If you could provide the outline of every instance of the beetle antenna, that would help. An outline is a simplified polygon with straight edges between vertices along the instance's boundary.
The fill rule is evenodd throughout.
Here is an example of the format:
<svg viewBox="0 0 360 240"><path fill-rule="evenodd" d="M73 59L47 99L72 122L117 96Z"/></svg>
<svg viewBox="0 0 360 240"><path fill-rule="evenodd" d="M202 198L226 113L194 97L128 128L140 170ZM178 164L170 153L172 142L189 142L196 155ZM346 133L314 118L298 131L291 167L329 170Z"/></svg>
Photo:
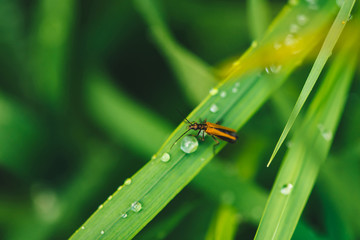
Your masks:
<svg viewBox="0 0 360 240"><path fill-rule="evenodd" d="M178 141L180 139L188 132L192 129L189 129L183 133L171 146L170 149L171 151L172 148Z"/></svg>
<svg viewBox="0 0 360 240"><path fill-rule="evenodd" d="M181 112L181 111L177 109L178 112L180 116L182 116L184 119L184 121L190 124L192 123L185 117L186 115Z"/></svg>
<svg viewBox="0 0 360 240"><path fill-rule="evenodd" d="M184 120L191 125L192 124L186 117Z"/></svg>

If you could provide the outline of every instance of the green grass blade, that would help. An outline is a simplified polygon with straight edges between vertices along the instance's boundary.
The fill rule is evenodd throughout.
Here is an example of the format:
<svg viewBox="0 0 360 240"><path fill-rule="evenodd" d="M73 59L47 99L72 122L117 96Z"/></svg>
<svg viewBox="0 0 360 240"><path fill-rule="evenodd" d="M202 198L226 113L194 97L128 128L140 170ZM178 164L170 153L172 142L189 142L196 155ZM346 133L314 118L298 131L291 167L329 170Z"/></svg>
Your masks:
<svg viewBox="0 0 360 240"><path fill-rule="evenodd" d="M308 17L318 24L304 24L298 34L306 36L298 40L298 44L289 44L281 50L283 59L276 59L276 63L282 65L274 67L270 64L275 64L270 57L264 60L264 52L271 56L275 41L284 41L285 35L283 30L287 28L289 22L296 22L298 14L302 14L304 6L300 4L283 12L263 40L247 52L234 66L231 76L214 90L188 117L191 121L202 119L206 119L212 123L221 120L223 125L231 128L238 129L251 117L268 98L274 90L280 86L298 63L294 59L301 61L318 41L318 37L330 19L334 4L326 3L320 7L319 11L310 12ZM205 142L200 142L197 151L191 154L186 154L179 149L180 144L175 145L170 151L170 147L185 130L185 126L183 122L173 133L154 156L151 161L141 169L129 180L103 205L88 220L72 237L72 239L130 239L146 225L178 192L188 184L213 157L213 142L211 138L206 138ZM169 161L164 162L160 159L167 152L170 156ZM215 150L219 151L225 143L221 143ZM298 49L299 46L306 46L306 48ZM152 138L144 135L143 137Z"/></svg>
<svg viewBox="0 0 360 240"><path fill-rule="evenodd" d="M265 33L267 28L270 23L270 9L269 4L267 0L248 0L247 3L247 15L248 21L252 24L249 24L250 34L251 35L252 39L257 40L261 38L264 34Z"/></svg>
<svg viewBox="0 0 360 240"><path fill-rule="evenodd" d="M164 239L174 230L195 207L199 205L199 203L195 202L188 202L178 207L174 213L171 213L163 219L153 224L151 228L146 228L139 234L134 238L136 239L145 240Z"/></svg>
<svg viewBox="0 0 360 240"><path fill-rule="evenodd" d="M188 97L193 103L199 103L208 93L209 89L216 85L218 81L217 80L212 73L210 68L207 64L180 45L176 41L172 36L161 16L159 8L159 2L152 0L135 0L135 5L146 21L150 28L151 33L157 46L164 55L176 74Z"/></svg>
<svg viewBox="0 0 360 240"><path fill-rule="evenodd" d="M315 61L310 73L305 83L297 101L289 118L279 139L277 143L270 159L267 165L268 166L270 165L276 154L287 136L297 117L301 109L310 93L316 82L320 74L328 59L331 55L334 47L341 34L341 33L344 28L346 23L350 16L350 14L356 0L349 0L344 2L323 44L318 56Z"/></svg>
<svg viewBox="0 0 360 240"><path fill-rule="evenodd" d="M301 126L297 131L292 141L292 146L288 151L274 185L259 227L256 235L256 239L290 239L313 187L319 171L326 158L331 145L334 134L343 109L348 92L357 64L357 53L359 49L357 42L360 39L352 38L351 43L347 42L343 43L344 46L335 58L323 83L311 105Z"/></svg>
<svg viewBox="0 0 360 240"><path fill-rule="evenodd" d="M64 91L65 87L64 79L65 79L67 55L69 48L69 43L71 31L73 26L74 2L70 0L63 0L51 1L44 0L36 2L40 5L38 7L37 18L35 22L32 37L33 42L30 56L33 58L29 62L29 68L32 74L33 88L44 105L48 105L52 107L59 107L63 104L65 95ZM47 71L43 70L46 65Z"/></svg>
<svg viewBox="0 0 360 240"><path fill-rule="evenodd" d="M98 124L108 136L119 143L137 151L141 151L148 156L154 151L155 147L159 147L171 130L171 126L164 120L150 112L149 110L139 106L134 100L130 100L126 93L112 85L108 76L101 71L93 68L87 72L87 80L85 89L88 111L94 122Z"/></svg>
<svg viewBox="0 0 360 240"><path fill-rule="evenodd" d="M238 226L240 219L235 209L227 205L220 205L216 215L213 217L212 222L209 227L208 233L207 234L205 240L230 240L234 239Z"/></svg>

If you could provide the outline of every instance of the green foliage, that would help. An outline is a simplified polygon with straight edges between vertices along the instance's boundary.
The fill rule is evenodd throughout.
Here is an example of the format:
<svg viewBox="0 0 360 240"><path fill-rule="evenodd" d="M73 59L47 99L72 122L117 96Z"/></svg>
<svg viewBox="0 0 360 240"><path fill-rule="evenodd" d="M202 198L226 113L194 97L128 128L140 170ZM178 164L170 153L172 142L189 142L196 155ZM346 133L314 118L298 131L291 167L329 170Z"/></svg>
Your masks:
<svg viewBox="0 0 360 240"><path fill-rule="evenodd" d="M0 57L0 172L2 179L0 199L0 239L10 239L171 239L356 239L360 237L358 216L360 195L356 184L359 180L359 88L357 67L359 63L359 5L354 5L355 1L292 0L287 4L262 0L235 1L172 1L154 0L83 2L42 0L35 2L0 0L0 48L3 53ZM204 141L198 140L198 149L189 155L181 150L182 139L172 146L186 130L186 121L175 127L186 116L179 116L178 111L188 115L188 109L193 109L186 119L197 122L205 120L235 129L239 137L234 145L222 141L214 148L215 141L208 135ZM291 135L286 154L279 170L280 159L276 159L268 169L265 165L283 128L283 133L273 152L280 158L284 153L280 147L287 134Z"/></svg>

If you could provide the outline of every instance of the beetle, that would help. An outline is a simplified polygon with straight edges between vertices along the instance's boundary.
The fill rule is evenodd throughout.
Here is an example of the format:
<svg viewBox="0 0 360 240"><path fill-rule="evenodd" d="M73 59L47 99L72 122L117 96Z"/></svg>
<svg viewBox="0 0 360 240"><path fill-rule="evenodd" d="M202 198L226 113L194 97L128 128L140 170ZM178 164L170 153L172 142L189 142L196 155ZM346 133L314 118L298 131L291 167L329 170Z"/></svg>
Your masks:
<svg viewBox="0 0 360 240"><path fill-rule="evenodd" d="M196 137L200 135L201 131L203 131L202 139L200 139L204 142L205 138L204 134L206 133L212 137L216 143L214 146L214 150L215 150L215 146L219 144L219 142L217 138L225 141L230 143L234 143L236 142L238 137L235 130L218 124L219 122L216 123L216 124L208 122L205 119L204 121L199 123L195 122L191 122L187 119L185 118L186 122L190 125L187 126L188 130L183 133L173 144L171 147L172 148L178 141L180 139L188 132L191 130L198 130Z"/></svg>

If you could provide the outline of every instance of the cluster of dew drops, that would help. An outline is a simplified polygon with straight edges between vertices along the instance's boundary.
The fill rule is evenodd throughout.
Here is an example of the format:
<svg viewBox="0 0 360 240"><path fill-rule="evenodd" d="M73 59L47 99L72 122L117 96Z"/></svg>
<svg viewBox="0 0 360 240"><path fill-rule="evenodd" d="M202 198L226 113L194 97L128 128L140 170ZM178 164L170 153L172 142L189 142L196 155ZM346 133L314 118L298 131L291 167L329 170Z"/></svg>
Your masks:
<svg viewBox="0 0 360 240"><path fill-rule="evenodd" d="M130 206L130 211L137 213L141 211L142 207L142 206L141 202L137 201L134 201ZM125 187L130 185L132 184L132 180L131 178L127 178L124 182L124 184L119 187L118 190L118 191ZM128 211L127 211L120 214L120 217L125 219L126 218L128 217ZM104 206L104 204L101 204L98 208L98 210L101 210ZM107 201L110 201L113 197L112 195L108 197ZM80 229L83 230L87 229L86 228L83 224ZM106 231L102 230L100 232L101 235L104 235Z"/></svg>

